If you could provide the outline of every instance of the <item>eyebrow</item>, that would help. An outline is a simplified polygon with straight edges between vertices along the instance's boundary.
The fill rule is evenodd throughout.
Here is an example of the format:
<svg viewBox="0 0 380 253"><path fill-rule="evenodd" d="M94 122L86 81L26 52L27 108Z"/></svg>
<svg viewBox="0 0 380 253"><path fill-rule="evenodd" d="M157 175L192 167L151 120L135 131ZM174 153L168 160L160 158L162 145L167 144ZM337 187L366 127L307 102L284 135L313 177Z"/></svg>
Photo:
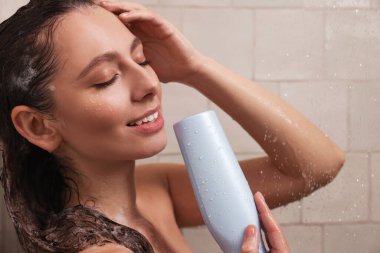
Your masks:
<svg viewBox="0 0 380 253"><path fill-rule="evenodd" d="M88 65L82 70L77 79L80 79L87 75L92 69L98 65L103 62L111 62L115 60L119 55L119 53L115 51L109 51L92 59ZM139 38L135 37L134 38L130 47L130 52L132 53L138 46L142 44L141 40Z"/></svg>

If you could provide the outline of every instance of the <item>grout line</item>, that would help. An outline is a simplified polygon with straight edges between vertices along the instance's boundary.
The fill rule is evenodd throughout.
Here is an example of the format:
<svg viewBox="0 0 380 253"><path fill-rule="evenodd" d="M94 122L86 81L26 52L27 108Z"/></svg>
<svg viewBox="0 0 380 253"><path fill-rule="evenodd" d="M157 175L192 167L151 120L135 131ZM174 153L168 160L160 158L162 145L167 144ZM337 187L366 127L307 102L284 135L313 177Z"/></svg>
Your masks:
<svg viewBox="0 0 380 253"><path fill-rule="evenodd" d="M351 95L351 91L350 87L353 85L350 83L346 85L347 104L346 109L347 107L347 116L346 120L347 126L347 152L352 152L352 135L351 116Z"/></svg>
<svg viewBox="0 0 380 253"><path fill-rule="evenodd" d="M372 180L372 176L370 176L374 173L373 168L373 163L372 165L373 159L373 154L371 153L369 153L368 158L368 183L369 187L368 192L368 218L369 222L372 222L373 220L372 212L373 208L372 195L373 195L372 188L373 190L372 184L374 183Z"/></svg>
<svg viewBox="0 0 380 253"><path fill-rule="evenodd" d="M322 236L321 237L321 252L324 253L325 253L325 225L321 225Z"/></svg>
<svg viewBox="0 0 380 253"><path fill-rule="evenodd" d="M326 79L327 78L326 53L327 35L327 12L325 11L323 11L323 16L322 20L323 24L323 34L322 39L323 37L322 46L322 54L321 58L323 66L322 71L322 79Z"/></svg>

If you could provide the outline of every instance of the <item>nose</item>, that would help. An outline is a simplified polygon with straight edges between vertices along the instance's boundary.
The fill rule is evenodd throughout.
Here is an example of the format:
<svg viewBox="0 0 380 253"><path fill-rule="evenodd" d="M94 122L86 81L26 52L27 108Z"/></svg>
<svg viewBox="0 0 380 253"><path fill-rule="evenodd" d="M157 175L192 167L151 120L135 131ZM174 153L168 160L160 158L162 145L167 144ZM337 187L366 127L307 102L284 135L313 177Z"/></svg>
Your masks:
<svg viewBox="0 0 380 253"><path fill-rule="evenodd" d="M132 101L137 102L144 100L148 100L153 98L159 93L160 89L160 83L158 78L153 69L149 66L141 66L136 64L130 77L131 97Z"/></svg>

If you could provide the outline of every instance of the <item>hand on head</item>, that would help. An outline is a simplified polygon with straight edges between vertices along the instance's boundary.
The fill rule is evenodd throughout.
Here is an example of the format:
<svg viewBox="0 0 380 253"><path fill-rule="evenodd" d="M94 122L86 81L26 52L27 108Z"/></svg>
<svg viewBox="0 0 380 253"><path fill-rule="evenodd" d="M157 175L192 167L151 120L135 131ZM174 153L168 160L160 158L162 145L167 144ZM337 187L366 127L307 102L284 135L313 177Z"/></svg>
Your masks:
<svg viewBox="0 0 380 253"><path fill-rule="evenodd" d="M186 79L198 72L203 61L202 56L191 44L172 24L156 13L137 3L109 1L94 1L99 3L99 5L105 9L117 15L121 22L136 36L141 40L144 48L144 53L147 59L159 78L161 82L179 81L186 84Z"/></svg>
<svg viewBox="0 0 380 253"><path fill-rule="evenodd" d="M269 253L290 253L290 251L286 240L279 226L271 213L269 208L266 204L263 195L258 191L254 196L255 201L256 205L264 232L265 232L266 240L270 248ZM246 229L244 238L243 243L241 249L241 253L258 253L259 235L260 231L258 231L256 227L250 224Z"/></svg>

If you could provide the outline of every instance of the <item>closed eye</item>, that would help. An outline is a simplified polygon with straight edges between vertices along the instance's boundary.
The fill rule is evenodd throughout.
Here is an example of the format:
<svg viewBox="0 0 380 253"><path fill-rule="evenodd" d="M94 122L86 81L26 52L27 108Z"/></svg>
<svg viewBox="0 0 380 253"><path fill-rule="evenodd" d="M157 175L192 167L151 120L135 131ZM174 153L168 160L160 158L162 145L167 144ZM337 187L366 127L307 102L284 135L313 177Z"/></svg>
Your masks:
<svg viewBox="0 0 380 253"><path fill-rule="evenodd" d="M150 64L150 61L146 60L138 64L141 66L145 66Z"/></svg>
<svg viewBox="0 0 380 253"><path fill-rule="evenodd" d="M119 76L119 74L115 74L110 80L102 83L94 84L93 86L98 89L101 89L106 87L112 84L116 81Z"/></svg>

